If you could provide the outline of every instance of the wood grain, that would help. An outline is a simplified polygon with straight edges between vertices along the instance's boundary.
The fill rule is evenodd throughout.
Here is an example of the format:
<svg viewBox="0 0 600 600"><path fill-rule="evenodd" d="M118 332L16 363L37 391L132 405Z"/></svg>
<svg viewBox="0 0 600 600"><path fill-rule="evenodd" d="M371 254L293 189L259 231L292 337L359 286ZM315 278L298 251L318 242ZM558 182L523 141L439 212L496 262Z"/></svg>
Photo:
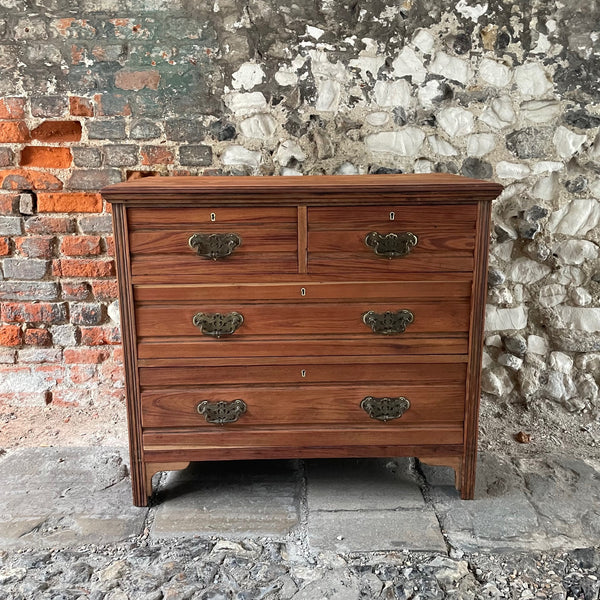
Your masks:
<svg viewBox="0 0 600 600"><path fill-rule="evenodd" d="M360 402L367 396L384 397L407 397L411 405L402 417L388 422L389 427L402 427L407 424L452 422L462 424L464 409L465 394L463 386L406 385L399 382L392 385L375 383L361 386L343 384L324 386L248 386L243 389L225 386L211 386L188 388L182 390L154 389L141 394L143 427L183 427L192 425L213 428L195 409L199 402L206 400L213 402L241 399L247 404L247 411L235 422L224 426L228 428L244 428L259 425L287 425L358 424L367 425L374 422L360 406Z"/></svg>

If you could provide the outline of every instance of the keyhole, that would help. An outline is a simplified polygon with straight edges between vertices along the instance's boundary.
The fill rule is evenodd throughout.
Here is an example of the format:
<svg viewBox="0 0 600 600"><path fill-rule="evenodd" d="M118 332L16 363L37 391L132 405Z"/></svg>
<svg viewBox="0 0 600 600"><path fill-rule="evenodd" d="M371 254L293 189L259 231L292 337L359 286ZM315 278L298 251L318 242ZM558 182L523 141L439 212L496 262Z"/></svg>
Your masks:
<svg viewBox="0 0 600 600"><path fill-rule="evenodd" d="M213 211L213 213L210 213L210 218L211 222L215 222L216 220L216 215Z"/></svg>
<svg viewBox="0 0 600 600"><path fill-rule="evenodd" d="M301 371L301 377L305 378L306 376L306 371L307 370L303 369Z"/></svg>
<svg viewBox="0 0 600 600"><path fill-rule="evenodd" d="M306 290L305 288L301 288L300 290L301 296L305 296L306 294Z"/></svg>
<svg viewBox="0 0 600 600"><path fill-rule="evenodd" d="M395 213L394 211L390 211L389 215L389 219L390 221L394 221L395 219Z"/></svg>

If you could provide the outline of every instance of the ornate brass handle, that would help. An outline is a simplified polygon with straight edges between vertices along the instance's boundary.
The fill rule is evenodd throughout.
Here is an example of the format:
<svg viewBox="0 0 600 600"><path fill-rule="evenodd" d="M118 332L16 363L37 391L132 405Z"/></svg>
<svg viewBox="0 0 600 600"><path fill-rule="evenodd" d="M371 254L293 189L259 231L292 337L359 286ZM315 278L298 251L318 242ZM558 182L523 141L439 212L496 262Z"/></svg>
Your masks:
<svg viewBox="0 0 600 600"><path fill-rule="evenodd" d="M210 234L196 233L189 238L188 243L190 247L196 251L196 255L215 260L229 256L242 242L240 236L234 233L212 233Z"/></svg>
<svg viewBox="0 0 600 600"><path fill-rule="evenodd" d="M381 234L377 232L369 232L365 238L365 244L373 249L375 254L379 256L383 256L388 258L401 257L410 253L412 248L417 245L418 240L417 236L410 232Z"/></svg>
<svg viewBox="0 0 600 600"><path fill-rule="evenodd" d="M237 421L241 415L245 413L247 409L246 403L239 398L229 402L225 401L211 402L206 400L201 402L197 405L196 409L199 414L203 415L208 423L219 424L231 423Z"/></svg>
<svg viewBox="0 0 600 600"><path fill-rule="evenodd" d="M200 312L195 314L192 320L193 324L201 330L202 334L219 338L219 337L233 334L242 324L244 320L243 315L237 312L225 313L204 313Z"/></svg>
<svg viewBox="0 0 600 600"><path fill-rule="evenodd" d="M414 315L409 309L402 309L397 311L387 311L383 313L377 313L373 311L369 311L363 314L362 319L365 324L371 328L374 333L386 335L404 333L408 325L414 321Z"/></svg>
<svg viewBox="0 0 600 600"><path fill-rule="evenodd" d="M385 397L379 398L368 396L361 401L360 406L370 417L384 422L401 417L410 407L410 401L404 397Z"/></svg>

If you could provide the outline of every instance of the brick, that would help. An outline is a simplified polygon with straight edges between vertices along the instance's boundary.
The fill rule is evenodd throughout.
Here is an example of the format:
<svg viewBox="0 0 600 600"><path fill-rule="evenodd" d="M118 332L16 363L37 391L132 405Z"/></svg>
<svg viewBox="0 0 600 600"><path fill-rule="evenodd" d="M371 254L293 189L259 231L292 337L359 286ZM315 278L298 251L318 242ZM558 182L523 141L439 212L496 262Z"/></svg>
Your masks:
<svg viewBox="0 0 600 600"><path fill-rule="evenodd" d="M57 325L50 327L52 338L52 343L56 346L75 346L78 342L78 329L76 326L68 324L69 325Z"/></svg>
<svg viewBox="0 0 600 600"><path fill-rule="evenodd" d="M27 166L45 168L70 168L73 159L70 148L62 147L27 146L22 149L20 161L21 166Z"/></svg>
<svg viewBox="0 0 600 600"><path fill-rule="evenodd" d="M138 156L138 147L135 145L129 145L124 144L120 145L108 145L104 150L104 154L107 166L133 166L137 164L139 159Z"/></svg>
<svg viewBox="0 0 600 600"><path fill-rule="evenodd" d="M5 122L0 122L0 143L25 143L29 141L30 137L29 129L24 121L7 121Z"/></svg>
<svg viewBox="0 0 600 600"><path fill-rule="evenodd" d="M102 199L100 194L90 193L70 193L65 192L61 193L42 193L38 194L38 213L55 212L65 213L72 212L97 213L102 211Z"/></svg>
<svg viewBox="0 0 600 600"><path fill-rule="evenodd" d="M69 377L72 382L76 384L81 384L96 379L97 375L97 370L96 365L90 364L84 365L74 365L69 368Z"/></svg>
<svg viewBox="0 0 600 600"><path fill-rule="evenodd" d="M53 261L53 275L60 277L89 277L93 278L100 277L111 277L115 275L115 266L113 260L87 259L61 259Z"/></svg>
<svg viewBox="0 0 600 600"><path fill-rule="evenodd" d="M19 322L40 323L57 324L67 321L67 307L66 303L49 303L43 302L35 303L26 302L24 303L3 303L1 310L2 320L6 322Z"/></svg>
<svg viewBox="0 0 600 600"><path fill-rule="evenodd" d="M0 328L0 346L13 347L20 346L22 342L22 331L20 326L16 325L2 325Z"/></svg>
<svg viewBox="0 0 600 600"><path fill-rule="evenodd" d="M27 364L30 363L58 363L62 362L62 350L59 348L26 348L18 351L18 359L19 363Z"/></svg>
<svg viewBox="0 0 600 600"><path fill-rule="evenodd" d="M203 125L199 121L189 119L180 118L176 119L170 119L165 121L165 131L167 139L170 140L182 142L193 142L202 141L205 137L206 131Z"/></svg>
<svg viewBox="0 0 600 600"><path fill-rule="evenodd" d="M99 94L95 96L98 108L97 114L100 116L131 116L131 109L128 98L122 94L114 94L108 93L106 94Z"/></svg>
<svg viewBox="0 0 600 600"><path fill-rule="evenodd" d="M67 98L63 96L42 96L40 97L32 97L30 102L31 106L31 114L35 117L61 117L66 113L68 106Z"/></svg>
<svg viewBox="0 0 600 600"><path fill-rule="evenodd" d="M63 238L60 247L61 253L68 256L84 256L97 255L102 252L101 245L101 238L98 236L71 236Z"/></svg>
<svg viewBox="0 0 600 600"><path fill-rule="evenodd" d="M0 348L0 364L15 364L16 360L16 350L7 348Z"/></svg>
<svg viewBox="0 0 600 600"><path fill-rule="evenodd" d="M112 326L114 327L80 327L81 339L81 344L87 346L110 345L121 344L120 328Z"/></svg>
<svg viewBox="0 0 600 600"><path fill-rule="evenodd" d="M66 364L99 364L105 361L110 355L109 351L105 349L93 348L77 348L75 349L65 349L63 352L63 357Z"/></svg>
<svg viewBox="0 0 600 600"><path fill-rule="evenodd" d="M59 296L58 284L54 282L39 282L33 283L25 282L5 281L0 288L0 300L42 300L46 301L57 300Z"/></svg>
<svg viewBox="0 0 600 600"><path fill-rule="evenodd" d="M90 287L88 283L82 282L69 282L63 281L61 284L61 297L65 300L77 300L79 301L88 299L90 295Z"/></svg>
<svg viewBox="0 0 600 600"><path fill-rule="evenodd" d="M115 256L115 248L114 237L112 236L108 236L105 238L106 254L110 256Z"/></svg>
<svg viewBox="0 0 600 600"><path fill-rule="evenodd" d="M62 234L73 233L75 230L75 221L73 218L65 217L32 217L25 220L25 232L32 234Z"/></svg>
<svg viewBox="0 0 600 600"><path fill-rule="evenodd" d="M212 149L210 146L202 145L187 145L179 147L180 164L186 166L210 166L213 160L212 153Z"/></svg>
<svg viewBox="0 0 600 600"><path fill-rule="evenodd" d="M0 235L6 235L10 236L14 235L18 235L22 233L23 221L20 217L0 216Z"/></svg>
<svg viewBox="0 0 600 600"><path fill-rule="evenodd" d="M68 187L79 190L99 190L108 185L121 182L122 178L120 170L112 168L110 169L101 169L79 170L74 171L68 183Z"/></svg>
<svg viewBox="0 0 600 600"><path fill-rule="evenodd" d="M52 174L45 172L21 168L0 170L0 188L7 190L61 190L63 187L63 182Z"/></svg>
<svg viewBox="0 0 600 600"><path fill-rule="evenodd" d="M0 147L0 167L4 167L13 166L15 157L14 153L11 148L5 147Z"/></svg>
<svg viewBox="0 0 600 600"><path fill-rule="evenodd" d="M118 298L118 288L117 281L110 281L102 280L100 281L92 281L91 284L92 294L96 300L105 301L112 301Z"/></svg>
<svg viewBox="0 0 600 600"><path fill-rule="evenodd" d="M13 214L18 211L18 204L19 194L0 192L0 215L9 215Z"/></svg>
<svg viewBox="0 0 600 600"><path fill-rule="evenodd" d="M24 106L25 108L25 98L21 97L6 97L4 98L0 98L0 119L23 119L25 115Z"/></svg>
<svg viewBox="0 0 600 600"><path fill-rule="evenodd" d="M79 226L82 232L86 234L101 233L112 233L112 217L109 215L95 215L93 216L87 216L79 218Z"/></svg>
<svg viewBox="0 0 600 600"><path fill-rule="evenodd" d="M52 345L52 340L50 332L46 329L38 328L30 328L25 330L23 338L25 345L47 347Z"/></svg>
<svg viewBox="0 0 600 600"><path fill-rule="evenodd" d="M44 121L37 127L31 131L31 138L50 143L59 142L76 142L80 141L82 133L82 127L80 121L60 121Z"/></svg>
<svg viewBox="0 0 600 600"><path fill-rule="evenodd" d="M93 401L93 397L92 390L79 388L73 389L68 388L66 389L53 389L51 393L51 399L50 403L54 406L67 408L68 407L78 407L82 405L91 405Z"/></svg>
<svg viewBox="0 0 600 600"><path fill-rule="evenodd" d="M161 136L161 130L159 126L152 121L144 119L140 119L133 122L131 126L130 135L131 139L144 140L157 138Z"/></svg>
<svg viewBox="0 0 600 600"><path fill-rule="evenodd" d="M23 192L19 194L19 212L23 215L32 215L36 212L37 202L37 197L33 193L29 192Z"/></svg>
<svg viewBox="0 0 600 600"><path fill-rule="evenodd" d="M96 120L85 123L88 131L88 139L99 139L120 140L126 138L125 125L125 121L122 119L111 119L107 120Z"/></svg>
<svg viewBox="0 0 600 600"><path fill-rule="evenodd" d="M48 259L52 257L53 253L53 248L54 236L28 236L15 238L15 246L18 252L23 256L34 258L43 258Z"/></svg>
<svg viewBox="0 0 600 600"><path fill-rule="evenodd" d="M92 100L88 98L76 96L70 96L69 99L69 103L70 113L72 116L89 117L94 117L94 105Z"/></svg>
<svg viewBox="0 0 600 600"><path fill-rule="evenodd" d="M100 167L103 163L103 156L102 152L99 148L77 147L72 147L71 149L75 166L89 168Z"/></svg>
<svg viewBox="0 0 600 600"><path fill-rule="evenodd" d="M126 69L122 69L115 74L115 87L126 90L131 90L138 91L145 88L154 90L158 89L161 76L157 70L145 70L137 71Z"/></svg>
<svg viewBox="0 0 600 600"><path fill-rule="evenodd" d="M5 237L0 237L0 256L6 256L10 254L10 249L9 238Z"/></svg>
<svg viewBox="0 0 600 600"><path fill-rule="evenodd" d="M144 165L167 164L173 164L174 160L174 156L170 149L160 146L145 146L141 149L142 163Z"/></svg>
<svg viewBox="0 0 600 600"><path fill-rule="evenodd" d="M48 269L49 261L29 258L6 258L3 262L3 266L4 274L7 279L24 280L40 280L44 278Z"/></svg>
<svg viewBox="0 0 600 600"><path fill-rule="evenodd" d="M103 305L99 303L72 303L70 309L70 314L71 324L83 326L93 326L101 324L104 318L102 307Z"/></svg>

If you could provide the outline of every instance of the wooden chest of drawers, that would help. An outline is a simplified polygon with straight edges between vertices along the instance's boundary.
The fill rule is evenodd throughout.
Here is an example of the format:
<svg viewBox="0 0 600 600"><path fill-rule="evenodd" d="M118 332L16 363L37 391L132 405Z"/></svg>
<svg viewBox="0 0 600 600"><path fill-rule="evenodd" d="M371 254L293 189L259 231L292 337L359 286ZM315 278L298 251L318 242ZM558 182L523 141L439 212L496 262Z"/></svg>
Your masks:
<svg viewBox="0 0 600 600"><path fill-rule="evenodd" d="M476 455L480 366L487 263L490 202L502 189L497 184L441 174L407 175L288 177L194 177L148 178L104 188L103 195L113 205L127 388L132 481L135 505L147 504L154 472L185 467L189 461L305 457L415 456L428 463L453 466L463 499L473 496Z"/></svg>

